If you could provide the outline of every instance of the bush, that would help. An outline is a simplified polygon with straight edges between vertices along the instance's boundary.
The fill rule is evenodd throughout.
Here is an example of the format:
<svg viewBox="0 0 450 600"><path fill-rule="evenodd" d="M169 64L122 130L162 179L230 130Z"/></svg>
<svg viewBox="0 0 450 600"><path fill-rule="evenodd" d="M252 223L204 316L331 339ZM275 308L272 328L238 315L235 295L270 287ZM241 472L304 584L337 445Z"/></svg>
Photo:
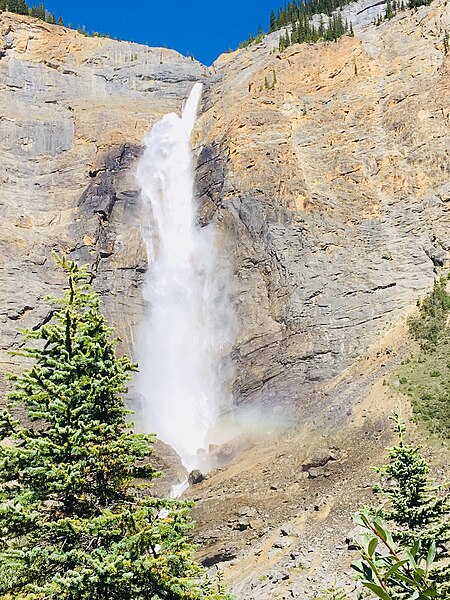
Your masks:
<svg viewBox="0 0 450 600"><path fill-rule="evenodd" d="M418 299L418 304L419 312L418 316L411 317L408 322L410 332L413 338L420 342L423 351L433 352L436 348L440 338L447 328L447 321L450 310L450 296L447 290L445 278L435 279L433 290L422 300Z"/></svg>

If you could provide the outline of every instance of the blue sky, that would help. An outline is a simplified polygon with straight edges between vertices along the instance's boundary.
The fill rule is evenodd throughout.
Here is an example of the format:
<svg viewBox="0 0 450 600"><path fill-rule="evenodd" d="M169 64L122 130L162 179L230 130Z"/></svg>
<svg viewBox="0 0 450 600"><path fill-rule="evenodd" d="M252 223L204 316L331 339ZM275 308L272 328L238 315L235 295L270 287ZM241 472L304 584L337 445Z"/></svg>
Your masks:
<svg viewBox="0 0 450 600"><path fill-rule="evenodd" d="M199 60L208 65L221 53L229 48L235 48L252 33L256 34L259 23L267 31L270 10L284 4L284 0L199 0L195 1L169 0L98 0L44 0L45 7L56 15L56 19L61 13L67 26L70 22L74 27L85 24L87 31L93 30L107 33L114 37L148 44L152 46L167 46L185 54L191 53Z"/></svg>

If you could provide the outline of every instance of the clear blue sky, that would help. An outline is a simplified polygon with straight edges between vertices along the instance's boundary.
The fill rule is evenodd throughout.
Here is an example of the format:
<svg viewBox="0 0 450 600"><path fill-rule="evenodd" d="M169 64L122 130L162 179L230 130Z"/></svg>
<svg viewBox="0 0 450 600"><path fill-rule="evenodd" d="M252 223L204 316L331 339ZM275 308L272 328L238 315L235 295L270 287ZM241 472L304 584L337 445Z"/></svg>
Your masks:
<svg viewBox="0 0 450 600"><path fill-rule="evenodd" d="M256 34L259 23L267 31L270 11L284 4L284 0L149 0L48 0L44 0L45 7L56 15L57 20L61 13L67 26L70 22L73 27L85 25L88 31L94 30L127 40L146 43L152 46L167 46L185 54L192 53L195 58L208 65L212 63L220 53L230 48L235 48L252 33Z"/></svg>

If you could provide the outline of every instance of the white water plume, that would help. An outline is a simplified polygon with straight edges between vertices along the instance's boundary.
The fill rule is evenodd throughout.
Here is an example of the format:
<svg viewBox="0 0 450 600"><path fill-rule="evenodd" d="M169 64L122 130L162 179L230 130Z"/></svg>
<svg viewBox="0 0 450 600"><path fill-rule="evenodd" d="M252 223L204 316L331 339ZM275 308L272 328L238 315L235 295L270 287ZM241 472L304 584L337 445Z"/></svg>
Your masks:
<svg viewBox="0 0 450 600"><path fill-rule="evenodd" d="M173 113L164 116L144 138L145 150L138 166L137 175L147 216L143 228L148 255L149 268L146 277L144 296L148 303L148 314L139 332L138 355L140 371L135 384L145 400L143 417L145 429L152 432L175 449L188 469L202 465L202 448L205 456L205 436L214 424L221 409L228 404L224 368L224 360L230 349L233 331L229 299L229 275L216 247L216 236L212 225L201 227L195 223L197 208L194 190L194 172L191 154L190 139L202 91L202 84L196 83L193 88L180 117Z"/></svg>

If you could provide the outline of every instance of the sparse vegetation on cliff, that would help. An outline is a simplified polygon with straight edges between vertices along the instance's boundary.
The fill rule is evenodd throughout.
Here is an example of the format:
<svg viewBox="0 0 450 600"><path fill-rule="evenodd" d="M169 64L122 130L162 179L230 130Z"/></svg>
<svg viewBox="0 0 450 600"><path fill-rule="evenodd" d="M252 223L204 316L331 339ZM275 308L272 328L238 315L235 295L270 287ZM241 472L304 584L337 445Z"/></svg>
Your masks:
<svg viewBox="0 0 450 600"><path fill-rule="evenodd" d="M317 27L313 25L308 16L305 15L300 21L293 23L290 35L287 29L280 37L279 48L281 52L290 45L295 43L316 42L320 40L329 41L334 41L346 34L353 35L353 26L346 21L344 22L341 15L337 14L330 18L326 24L322 17Z"/></svg>
<svg viewBox="0 0 450 600"><path fill-rule="evenodd" d="M335 41L344 34L354 35L352 23L343 20L341 14L332 14L336 9L350 3L346 0L316 0L306 3L293 0L283 8L279 9L277 15L273 10L270 16L269 33L285 28L284 33L280 36L279 47L281 52L293 43L312 43L320 40L329 41ZM246 47L252 43L261 41L265 35L260 25L256 38L250 35L249 39L241 44L240 48ZM321 15L319 24L315 26L312 20L313 15ZM324 19L323 15L329 18Z"/></svg>
<svg viewBox="0 0 450 600"><path fill-rule="evenodd" d="M310 19L315 15L326 15L329 17L333 17L333 12L353 2L355 0L312 0L308 2L303 2L300 0L292 0L283 7L279 9L276 14L273 10L270 15L269 26L269 33L281 29L286 26L299 22L304 22L305 18Z"/></svg>
<svg viewBox="0 0 450 600"><path fill-rule="evenodd" d="M397 373L397 377L402 391L410 396L416 417L419 422L423 422L430 432L448 438L450 437L450 329L449 325L450 305L450 295L447 290L447 280L442 278L435 281L433 289L425 298L418 300L418 313L409 319L409 330L411 335L420 345L420 351L402 363Z"/></svg>
<svg viewBox="0 0 450 600"><path fill-rule="evenodd" d="M144 490L157 474L148 461L154 436L134 434L121 396L135 367L127 356L115 357L116 341L99 308L99 298L89 284L89 273L72 262L58 259L69 280L65 298L52 300L53 308L50 321L24 333L27 339L35 342L16 353L33 363L22 375L13 377L14 389L8 398L13 405L25 410L26 418L18 421L5 409L0 416L0 598L28 600L148 600L224 600L230 597L223 591L221 580L210 580L194 558L194 548L185 537L190 527L189 506L186 502L154 498Z"/></svg>

